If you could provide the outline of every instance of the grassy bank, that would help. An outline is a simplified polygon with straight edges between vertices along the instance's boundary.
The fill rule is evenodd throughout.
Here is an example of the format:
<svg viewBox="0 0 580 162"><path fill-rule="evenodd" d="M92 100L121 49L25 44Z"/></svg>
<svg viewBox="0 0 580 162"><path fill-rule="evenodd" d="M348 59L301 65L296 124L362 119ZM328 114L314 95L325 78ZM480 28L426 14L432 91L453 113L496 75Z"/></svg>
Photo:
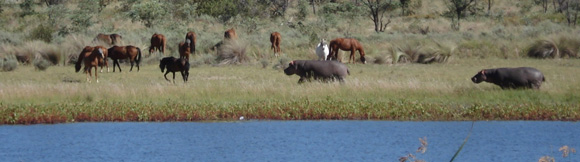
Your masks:
<svg viewBox="0 0 580 162"><path fill-rule="evenodd" d="M327 84L315 82L297 85L298 76L287 76L281 71L268 67L263 69L261 65L225 66L202 66L191 69L189 83L183 83L180 76L176 76L176 85L166 81L156 65L147 65L142 67L140 72L128 72L128 65L123 65L124 73L100 73L100 83L86 83L84 73L74 73L72 66L55 66L49 71L38 71L31 67L21 67L12 72L3 73L0 79L0 124L23 124L91 121L188 121L211 120L235 120L242 116L248 119L302 120L335 119L410 120L580 120L580 96L576 93L580 88L580 76L572 75L580 65L580 60L572 59L542 60L526 59L455 59L444 64L424 65L420 64L376 65L348 64L351 74L347 79L345 84L333 83ZM529 66L536 67L544 73L547 80L539 91L527 90L502 90L498 87L489 83L475 84L468 79L483 68L510 67Z"/></svg>

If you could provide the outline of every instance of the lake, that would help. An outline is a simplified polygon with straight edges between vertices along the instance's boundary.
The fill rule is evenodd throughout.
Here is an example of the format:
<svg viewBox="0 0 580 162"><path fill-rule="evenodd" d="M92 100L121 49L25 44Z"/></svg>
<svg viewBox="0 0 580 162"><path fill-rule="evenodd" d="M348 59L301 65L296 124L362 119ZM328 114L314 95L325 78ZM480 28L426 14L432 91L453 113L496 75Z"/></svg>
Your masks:
<svg viewBox="0 0 580 162"><path fill-rule="evenodd" d="M419 159L432 162L449 161L464 141L470 130L473 122L408 122L386 121L246 121L232 122L127 122L78 123L47 125L0 125L0 161L384 161L397 161L401 157L411 153ZM563 158L558 149L565 145L580 149L580 124L576 122L512 121L478 121L473 124L472 134L463 149L455 160L460 162L517 161L537 161L541 157L547 155L554 157L558 161L580 161L578 153ZM428 144L426 153L415 152L421 145L419 138L426 137Z"/></svg>

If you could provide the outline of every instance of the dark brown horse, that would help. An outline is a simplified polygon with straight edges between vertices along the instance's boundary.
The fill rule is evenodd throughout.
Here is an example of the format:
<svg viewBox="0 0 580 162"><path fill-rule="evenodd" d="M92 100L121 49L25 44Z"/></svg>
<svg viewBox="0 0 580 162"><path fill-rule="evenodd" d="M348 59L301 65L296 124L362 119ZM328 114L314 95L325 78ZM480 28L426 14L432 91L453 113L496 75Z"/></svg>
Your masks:
<svg viewBox="0 0 580 162"><path fill-rule="evenodd" d="M108 45L119 45L122 39L122 36L118 34L110 34L110 35L99 33L93 40L93 42L99 42L99 41L107 44Z"/></svg>
<svg viewBox="0 0 580 162"><path fill-rule="evenodd" d="M174 57L170 56L172 57L166 57L161 60L160 63L159 67L160 67L162 74L166 68L167 70L164 75L164 76L167 81L171 81L165 76L170 72L174 73L173 74L173 83L175 83L175 72L179 71L181 74L184 81L185 82L187 82L189 74L190 65L188 61L182 58L178 59Z"/></svg>
<svg viewBox="0 0 580 162"><path fill-rule="evenodd" d="M186 39L186 42L183 42L179 43L178 48L180 56L180 59L186 58L185 59L189 60L189 57L191 53L191 47L190 49L191 41L188 39Z"/></svg>
<svg viewBox="0 0 580 162"><path fill-rule="evenodd" d="M133 46L114 46L108 49L108 51L109 56L114 62L113 68L113 72L115 72L115 64L119 69L121 73L120 63L119 65L118 59L129 59L130 61L131 67L130 71L132 71L135 62L137 67L138 71L140 70L139 63L140 65L141 57L141 52L140 48Z"/></svg>
<svg viewBox="0 0 580 162"><path fill-rule="evenodd" d="M189 46L191 54L195 54L196 50L196 35L195 33L190 31L186 34L185 41L189 40L190 44Z"/></svg>
<svg viewBox="0 0 580 162"><path fill-rule="evenodd" d="M271 49L273 49L276 56L278 56L279 53L281 53L280 45L281 41L281 37L280 33L276 32L272 32L274 33L271 33L270 39L271 45Z"/></svg>
<svg viewBox="0 0 580 162"><path fill-rule="evenodd" d="M331 40L329 45L330 51L327 60L337 60L341 61L341 59L338 55L339 49L346 51L350 51L349 64L352 60L354 64L356 62L355 57L355 52L358 50L361 57L360 59L363 64L365 64L366 63L365 54L364 50L362 46L356 39L352 38L337 38L333 40Z"/></svg>
<svg viewBox="0 0 580 162"><path fill-rule="evenodd" d="M92 74L91 70L94 66L95 70L95 77L97 84L99 81L98 82L98 77L97 66L102 62L100 61L106 59L106 57L105 56L107 51L106 48L102 47L95 47L90 53L90 54L86 56L82 59L84 63L84 72L87 73L87 82L91 82L90 78Z"/></svg>
<svg viewBox="0 0 580 162"><path fill-rule="evenodd" d="M99 60L99 66L101 66L101 72L103 71L103 67L106 66L107 68L107 72L109 72L108 61L106 58L107 58L108 54L108 52L106 48L102 46L97 46L93 47L89 46L86 46L81 52L78 57L78 59L75 65L75 71L78 72L79 72L81 68L81 64L84 62L83 59L91 54L95 49L99 48L104 49L103 51L104 59Z"/></svg>
<svg viewBox="0 0 580 162"><path fill-rule="evenodd" d="M234 28L232 28L230 29L225 31L224 36L225 39L230 39L234 40L238 38L238 37Z"/></svg>
<svg viewBox="0 0 580 162"><path fill-rule="evenodd" d="M166 46L166 39L164 35L162 34L158 34L156 33L152 35L150 44L149 49L149 55L155 51L155 50L160 51L163 56Z"/></svg>

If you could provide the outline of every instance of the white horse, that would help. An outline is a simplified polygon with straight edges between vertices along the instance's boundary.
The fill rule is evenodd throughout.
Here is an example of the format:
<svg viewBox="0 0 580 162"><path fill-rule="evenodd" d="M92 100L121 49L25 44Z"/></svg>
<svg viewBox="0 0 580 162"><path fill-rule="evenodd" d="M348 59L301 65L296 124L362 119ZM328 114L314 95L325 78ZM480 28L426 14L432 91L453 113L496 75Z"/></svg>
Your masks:
<svg viewBox="0 0 580 162"><path fill-rule="evenodd" d="M329 49L328 44L327 44L325 39L321 39L321 42L317 45L316 49L316 53L319 58L319 60L326 60L326 59L329 54Z"/></svg>

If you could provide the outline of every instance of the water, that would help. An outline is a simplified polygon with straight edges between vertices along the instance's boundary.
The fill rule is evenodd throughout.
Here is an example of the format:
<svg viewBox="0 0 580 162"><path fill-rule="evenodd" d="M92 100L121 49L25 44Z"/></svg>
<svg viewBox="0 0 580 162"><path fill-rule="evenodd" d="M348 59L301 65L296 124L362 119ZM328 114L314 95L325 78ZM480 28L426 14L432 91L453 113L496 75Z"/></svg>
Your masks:
<svg viewBox="0 0 580 162"><path fill-rule="evenodd" d="M14 126L8 125L0 126L0 161L384 161L397 161L401 157L411 153L420 159L432 162L449 161L466 137L472 124L471 122L404 122L382 121L244 121L242 122L227 122L205 123L201 122L129 123L81 123L46 125ZM547 155L554 157L558 161L580 161L580 155L576 153L564 159L558 150L563 144L580 150L580 124L576 122L545 122L515 121L513 122L475 122L471 137L456 160L461 162L496 161L537 161L541 157ZM427 137L428 150L423 154L414 152L420 146L419 137Z"/></svg>

